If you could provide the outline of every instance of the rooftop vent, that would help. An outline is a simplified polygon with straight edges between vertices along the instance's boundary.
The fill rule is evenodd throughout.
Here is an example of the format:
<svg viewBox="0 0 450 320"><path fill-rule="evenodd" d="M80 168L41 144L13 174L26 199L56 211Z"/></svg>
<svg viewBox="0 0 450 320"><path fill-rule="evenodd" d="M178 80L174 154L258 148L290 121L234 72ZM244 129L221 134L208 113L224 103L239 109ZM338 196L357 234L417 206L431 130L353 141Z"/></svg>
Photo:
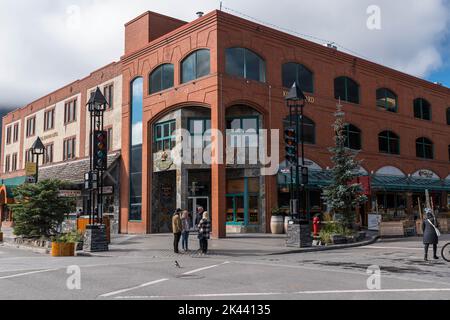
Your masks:
<svg viewBox="0 0 450 320"><path fill-rule="evenodd" d="M443 86L444 85L440 82L434 82L434 84L439 86Z"/></svg>
<svg viewBox="0 0 450 320"><path fill-rule="evenodd" d="M196 13L197 17L200 18L204 15L204 12L200 11Z"/></svg>
<svg viewBox="0 0 450 320"><path fill-rule="evenodd" d="M330 43L325 43L324 46L325 46L332 49L336 50L338 49L336 45L335 46L334 42Z"/></svg>

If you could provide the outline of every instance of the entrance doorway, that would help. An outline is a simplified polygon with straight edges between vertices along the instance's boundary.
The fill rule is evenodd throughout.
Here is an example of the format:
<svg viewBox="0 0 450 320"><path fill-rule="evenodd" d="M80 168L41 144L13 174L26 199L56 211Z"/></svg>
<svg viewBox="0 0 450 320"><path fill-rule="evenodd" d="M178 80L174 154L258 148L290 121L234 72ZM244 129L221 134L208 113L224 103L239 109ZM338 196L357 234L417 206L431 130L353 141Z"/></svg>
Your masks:
<svg viewBox="0 0 450 320"><path fill-rule="evenodd" d="M210 222L212 217L211 214L209 206L209 197L201 196L197 196L199 197L189 197L188 200L188 208L192 215L191 225L191 229L195 230L197 228L196 223L196 221L200 221L202 217L198 217L197 214L197 207L201 207L210 214Z"/></svg>

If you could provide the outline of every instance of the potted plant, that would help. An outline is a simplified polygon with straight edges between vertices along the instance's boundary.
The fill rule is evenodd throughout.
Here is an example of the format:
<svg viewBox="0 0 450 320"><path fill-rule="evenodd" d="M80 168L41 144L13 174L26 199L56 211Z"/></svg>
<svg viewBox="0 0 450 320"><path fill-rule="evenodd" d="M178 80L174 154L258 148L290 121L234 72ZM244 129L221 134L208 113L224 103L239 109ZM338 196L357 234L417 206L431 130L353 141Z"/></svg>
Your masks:
<svg viewBox="0 0 450 320"><path fill-rule="evenodd" d="M271 214L272 212L271 219L271 230L272 234L283 234L284 228L284 218L285 214L284 213L280 208L273 208Z"/></svg>
<svg viewBox="0 0 450 320"><path fill-rule="evenodd" d="M66 257L75 255L75 244L81 240L81 234L75 231L72 232L59 234L52 239L52 246L51 255L54 257Z"/></svg>

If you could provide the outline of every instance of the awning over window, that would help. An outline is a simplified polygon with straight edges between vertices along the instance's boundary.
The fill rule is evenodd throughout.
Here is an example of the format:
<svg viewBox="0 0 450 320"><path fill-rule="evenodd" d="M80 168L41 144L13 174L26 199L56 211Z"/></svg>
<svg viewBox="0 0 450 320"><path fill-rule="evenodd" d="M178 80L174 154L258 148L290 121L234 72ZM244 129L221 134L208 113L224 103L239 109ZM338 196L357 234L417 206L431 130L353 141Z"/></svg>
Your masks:
<svg viewBox="0 0 450 320"><path fill-rule="evenodd" d="M371 187L373 190L390 191L406 191L415 192L413 191L423 192L427 189L431 191L450 191L450 180L445 180L413 177L389 175L373 175L371 178ZM332 170L309 170L309 182L308 187L313 188L322 188L328 186L332 180ZM289 181L290 173L286 170L283 169L278 175L278 185L285 186L289 185ZM295 171L292 179L295 181Z"/></svg>
<svg viewBox="0 0 450 320"><path fill-rule="evenodd" d="M57 164L46 167L39 168L39 180L52 179L57 179L75 184L84 184L84 177L85 173L89 171L90 164L89 159L82 159L59 164ZM108 167L108 171L113 166L120 157L120 153L109 154L107 163Z"/></svg>
<svg viewBox="0 0 450 320"><path fill-rule="evenodd" d="M376 190L395 191L417 191L421 192L427 189L431 191L450 191L450 184L443 180L401 176L392 176L374 175L372 178L372 188Z"/></svg>

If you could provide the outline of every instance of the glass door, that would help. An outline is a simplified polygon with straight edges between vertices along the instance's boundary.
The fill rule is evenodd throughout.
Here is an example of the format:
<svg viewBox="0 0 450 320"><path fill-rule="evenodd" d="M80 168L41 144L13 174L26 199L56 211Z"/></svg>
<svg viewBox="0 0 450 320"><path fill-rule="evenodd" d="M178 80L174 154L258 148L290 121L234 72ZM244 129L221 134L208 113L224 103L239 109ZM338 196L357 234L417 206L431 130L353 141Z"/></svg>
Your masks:
<svg viewBox="0 0 450 320"><path fill-rule="evenodd" d="M209 204L209 197L189 197L188 200L189 211L191 214L191 223L192 229L196 229L195 221L197 221L197 207L201 207L206 211L209 213L209 217L211 224L212 222L212 215L210 211ZM200 220L201 218L202 217L198 217Z"/></svg>

